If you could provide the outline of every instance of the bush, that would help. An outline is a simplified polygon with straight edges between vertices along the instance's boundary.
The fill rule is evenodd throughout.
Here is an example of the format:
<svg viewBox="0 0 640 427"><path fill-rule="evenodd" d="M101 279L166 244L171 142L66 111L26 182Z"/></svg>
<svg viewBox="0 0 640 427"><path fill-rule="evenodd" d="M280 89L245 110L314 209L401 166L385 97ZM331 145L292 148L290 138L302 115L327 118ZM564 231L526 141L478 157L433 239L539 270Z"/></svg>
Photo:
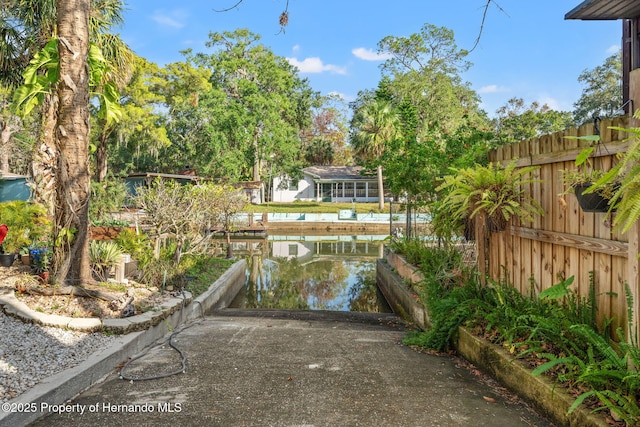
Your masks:
<svg viewBox="0 0 640 427"><path fill-rule="evenodd" d="M0 223L8 225L8 233L2 245L6 253L18 253L21 249L39 241L45 241L49 239L51 234L51 223L46 214L46 210L42 205L21 201L0 202Z"/></svg>
<svg viewBox="0 0 640 427"><path fill-rule="evenodd" d="M503 347L517 358L525 359L533 369L534 376L545 373L570 389L573 395L578 396L569 412L586 402L596 411L608 410L630 425L637 425L640 415L638 400L640 385L640 352L635 339L628 343L622 330L617 329L619 343L612 343L608 335L610 319L605 319L601 326L596 322L597 300L592 275L589 296L583 299L571 289L573 277L556 284L536 295L533 289L526 296L507 283L489 282L489 286L480 286L474 274L466 274L461 281L446 280L457 275L453 270L447 273L443 269L460 268L453 253L408 243L395 244L395 250L408 249L413 260L420 260L420 267L425 276L422 295L432 320L432 328L425 332L410 332L405 339L406 344L442 351L452 350L459 326L466 326L476 335ZM633 313L628 312L628 328L633 329ZM632 307L631 293L627 289L627 306Z"/></svg>
<svg viewBox="0 0 640 427"><path fill-rule="evenodd" d="M89 250L90 262L92 270L96 276L97 279L101 281L107 281L109 272L111 268L118 264L120 257L124 254L122 250L116 242L112 241L94 241L96 240L90 242Z"/></svg>

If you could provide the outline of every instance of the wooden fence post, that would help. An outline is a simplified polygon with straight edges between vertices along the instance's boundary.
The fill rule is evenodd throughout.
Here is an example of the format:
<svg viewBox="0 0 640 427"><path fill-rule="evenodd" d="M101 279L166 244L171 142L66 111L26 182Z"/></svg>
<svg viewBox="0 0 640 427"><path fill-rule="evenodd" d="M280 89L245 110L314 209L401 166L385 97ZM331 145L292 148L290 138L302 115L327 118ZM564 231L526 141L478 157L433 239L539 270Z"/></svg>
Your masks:
<svg viewBox="0 0 640 427"><path fill-rule="evenodd" d="M628 273L627 282L632 298L631 314L633 318L633 323L629 325L627 332L627 340L631 343L638 344L637 340L639 331L638 328L640 312L640 258L640 226L638 221L628 230Z"/></svg>
<svg viewBox="0 0 640 427"><path fill-rule="evenodd" d="M487 219L484 211L479 211L475 217L475 232L478 268L480 277L479 279L482 286L486 285L487 269L487 227Z"/></svg>

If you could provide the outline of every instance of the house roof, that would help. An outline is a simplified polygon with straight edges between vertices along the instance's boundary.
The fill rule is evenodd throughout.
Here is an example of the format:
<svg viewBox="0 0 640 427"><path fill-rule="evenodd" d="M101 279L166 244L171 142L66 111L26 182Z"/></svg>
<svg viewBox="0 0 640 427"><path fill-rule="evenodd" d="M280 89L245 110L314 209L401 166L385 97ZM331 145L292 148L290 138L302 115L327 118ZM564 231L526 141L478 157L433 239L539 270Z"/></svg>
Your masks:
<svg viewBox="0 0 640 427"><path fill-rule="evenodd" d="M311 166L303 169L303 172L313 177L314 179L322 181L355 180L365 180L369 181L372 180L372 176L365 176L360 173L365 169L360 166Z"/></svg>
<svg viewBox="0 0 640 427"><path fill-rule="evenodd" d="M236 183L233 186L245 189L258 189L262 188L262 181L240 181Z"/></svg>
<svg viewBox="0 0 640 427"><path fill-rule="evenodd" d="M13 180L20 179L24 179L28 178L28 177L24 175L20 175L12 173L0 173L0 179Z"/></svg>
<svg viewBox="0 0 640 427"><path fill-rule="evenodd" d="M598 20L606 20L629 19L640 17L640 3L636 0L585 0L565 15L565 19Z"/></svg>

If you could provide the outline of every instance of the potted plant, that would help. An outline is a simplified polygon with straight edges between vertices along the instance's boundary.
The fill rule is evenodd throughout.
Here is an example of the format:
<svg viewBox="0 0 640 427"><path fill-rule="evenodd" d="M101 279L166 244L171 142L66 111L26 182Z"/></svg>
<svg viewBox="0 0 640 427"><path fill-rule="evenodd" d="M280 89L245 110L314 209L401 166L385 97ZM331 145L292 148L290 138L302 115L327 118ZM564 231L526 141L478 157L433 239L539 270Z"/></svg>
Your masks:
<svg viewBox="0 0 640 427"><path fill-rule="evenodd" d="M23 244L28 243L28 239L26 236L28 232L25 230L8 227L7 233L2 243L2 252L0 255L0 265L8 267L11 266L17 257L19 251Z"/></svg>
<svg viewBox="0 0 640 427"><path fill-rule="evenodd" d="M447 213L450 220L458 221L461 225L468 219L472 220L481 213L487 218L487 225L490 231L501 231L505 229L508 222L514 217L524 221L531 221L535 215L545 214L539 203L527 194L524 190L525 185L539 181L531 175L539 167L531 166L517 168L515 160L504 166L498 163L491 163L486 166L478 165L474 167L461 169L451 168L453 174L443 177L444 181L438 188L444 195L440 209Z"/></svg>
<svg viewBox="0 0 640 427"><path fill-rule="evenodd" d="M30 253L29 255L30 248L26 246L21 248L19 254L23 265L30 265Z"/></svg>
<svg viewBox="0 0 640 427"><path fill-rule="evenodd" d="M590 158L596 146L590 146L580 152L575 161L576 169L562 170L562 179L567 188L563 194L573 191L583 212L607 212L616 208L610 202L619 185L619 180L612 180L597 187L593 185L605 176L606 172L602 170L594 168ZM599 135L592 135L581 137L570 137L577 139L599 142Z"/></svg>
<svg viewBox="0 0 640 427"><path fill-rule="evenodd" d="M23 201L11 201L0 203L0 217L8 229L3 245L4 253L17 255L23 247L29 246L33 242L47 235L50 231L50 222L46 216L46 209L40 205Z"/></svg>
<svg viewBox="0 0 640 427"><path fill-rule="evenodd" d="M620 159L618 163L595 182L589 190L598 191L602 188L613 186L615 189L609 205L617 211L613 221L614 228L619 228L622 232L626 232L640 219L640 127L627 128L617 127L611 127L611 129L629 134L627 139L629 146L626 152L618 155ZM634 112L634 119L640 120L640 109Z"/></svg>
<svg viewBox="0 0 640 427"><path fill-rule="evenodd" d="M29 253L32 265L37 275L45 282L47 282L49 277L49 268L51 263L51 259L52 255L51 250L47 247L34 247L29 249Z"/></svg>

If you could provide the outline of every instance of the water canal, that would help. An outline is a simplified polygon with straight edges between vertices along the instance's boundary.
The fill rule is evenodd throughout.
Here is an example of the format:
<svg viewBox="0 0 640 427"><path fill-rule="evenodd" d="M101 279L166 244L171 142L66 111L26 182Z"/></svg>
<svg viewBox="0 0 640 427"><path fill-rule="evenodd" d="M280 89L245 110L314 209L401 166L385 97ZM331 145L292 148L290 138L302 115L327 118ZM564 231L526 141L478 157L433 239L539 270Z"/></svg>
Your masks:
<svg viewBox="0 0 640 427"><path fill-rule="evenodd" d="M375 274L376 259L383 256L385 235L344 236L340 235L306 236L294 235L278 235L260 239L235 240L232 242L235 256L244 256L247 262L246 284L229 307L236 308L258 308L281 309L380 312L388 313L392 311L376 285Z"/></svg>

